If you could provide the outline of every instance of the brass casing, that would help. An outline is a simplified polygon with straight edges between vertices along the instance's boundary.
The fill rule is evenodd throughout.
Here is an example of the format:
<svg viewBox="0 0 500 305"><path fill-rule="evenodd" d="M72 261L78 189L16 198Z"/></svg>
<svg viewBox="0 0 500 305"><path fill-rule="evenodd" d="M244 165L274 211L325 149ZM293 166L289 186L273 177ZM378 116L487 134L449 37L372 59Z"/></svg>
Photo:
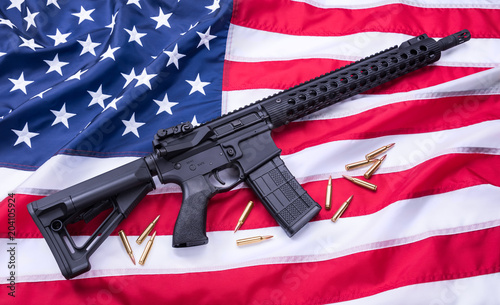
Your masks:
<svg viewBox="0 0 500 305"><path fill-rule="evenodd" d="M360 167L365 166L371 163L373 161L368 159L367 159L365 160L359 161L345 165L345 169L348 170L354 169Z"/></svg>
<svg viewBox="0 0 500 305"><path fill-rule="evenodd" d="M122 243L124 246L129 256L134 264L135 266L135 259L133 255L133 252L127 237L123 230L120 230L119 233Z"/></svg>
<svg viewBox="0 0 500 305"><path fill-rule="evenodd" d="M369 153L365 156L366 160L370 160L383 153L395 145L395 143L391 143L391 144L384 146L373 151Z"/></svg>
<svg viewBox="0 0 500 305"><path fill-rule="evenodd" d="M371 183L364 181L360 179L348 176L342 176L345 178L358 185L373 191L375 191L377 190L377 186Z"/></svg>
<svg viewBox="0 0 500 305"><path fill-rule="evenodd" d="M345 211L351 202L353 197L353 195L351 195L341 206L334 215L331 220L333 221L331 222L336 222L336 221Z"/></svg>
<svg viewBox="0 0 500 305"><path fill-rule="evenodd" d="M235 232L241 227L246 220L253 207L254 204L253 201L249 201L245 209L239 219L236 227L234 231Z"/></svg>
<svg viewBox="0 0 500 305"><path fill-rule="evenodd" d="M123 230L120 230L119 233L119 235L124 246L128 254L132 253L133 252L127 237Z"/></svg>
<svg viewBox="0 0 500 305"><path fill-rule="evenodd" d="M155 231L150 239L147 243L145 249L142 254L140 258L139 263L140 265L144 265L145 262L149 254L153 244L155 236L156 236L156 231Z"/></svg>
<svg viewBox="0 0 500 305"><path fill-rule="evenodd" d="M368 170L364 175L365 178L367 179L371 178L371 177L375 171L379 168L382 162L383 162L387 155L385 155L381 158L380 159L376 159L376 161Z"/></svg>
<svg viewBox="0 0 500 305"><path fill-rule="evenodd" d="M153 229L157 222L160 216L161 215L158 215L153 222L152 221L138 238L136 241L136 243L140 245L143 241L149 234Z"/></svg>
<svg viewBox="0 0 500 305"><path fill-rule="evenodd" d="M328 182L326 194L325 207L326 210L330 210L331 209L331 205L332 189L332 178L330 175Z"/></svg>
<svg viewBox="0 0 500 305"><path fill-rule="evenodd" d="M242 239L238 239L236 242L237 246L247 245L249 244L258 243L271 238L274 236L254 236L256 237L251 237Z"/></svg>

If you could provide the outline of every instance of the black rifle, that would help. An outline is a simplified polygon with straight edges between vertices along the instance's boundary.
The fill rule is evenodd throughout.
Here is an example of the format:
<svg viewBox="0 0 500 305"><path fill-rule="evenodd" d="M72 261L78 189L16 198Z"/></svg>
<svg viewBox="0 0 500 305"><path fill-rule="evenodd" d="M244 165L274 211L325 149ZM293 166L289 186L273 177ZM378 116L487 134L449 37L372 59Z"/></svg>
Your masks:
<svg viewBox="0 0 500 305"><path fill-rule="evenodd" d="M469 40L470 31L465 30L436 41L424 34L381 52L302 84L249 105L194 128L189 122L158 131L153 140L154 153L44 198L28 204L28 210L47 242L64 276L69 279L90 270L89 257L141 200L146 194L155 188L153 177L157 175L161 183L177 183L182 187L183 201L173 232L173 247L188 247L206 244L206 213L208 200L217 193L227 191L244 180L252 188L269 212L290 237L297 232L320 211L321 207L309 196L286 167L280 157L281 150L275 145L271 137L271 130L398 77L437 61L443 51ZM100 213L111 208L110 214L87 241L81 246L76 245L65 226L83 220L87 223Z"/></svg>

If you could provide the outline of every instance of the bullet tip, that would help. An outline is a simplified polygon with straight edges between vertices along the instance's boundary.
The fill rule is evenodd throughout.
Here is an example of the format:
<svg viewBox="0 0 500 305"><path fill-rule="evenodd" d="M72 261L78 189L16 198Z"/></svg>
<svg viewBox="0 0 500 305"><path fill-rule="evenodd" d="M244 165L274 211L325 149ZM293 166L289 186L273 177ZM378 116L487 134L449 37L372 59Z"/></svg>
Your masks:
<svg viewBox="0 0 500 305"><path fill-rule="evenodd" d="M342 175L345 179L352 180L352 177L347 175Z"/></svg>
<svg viewBox="0 0 500 305"><path fill-rule="evenodd" d="M263 236L263 239L270 239L274 237L270 235L268 236Z"/></svg>
<svg viewBox="0 0 500 305"><path fill-rule="evenodd" d="M395 144L396 143L392 143L386 146L389 148L390 148L394 146Z"/></svg>
<svg viewBox="0 0 500 305"><path fill-rule="evenodd" d="M156 236L156 232L155 230L150 239L153 240L154 240L154 239Z"/></svg>
<svg viewBox="0 0 500 305"><path fill-rule="evenodd" d="M135 257L134 256L132 252L130 255L130 257L134 265L136 265Z"/></svg>
<svg viewBox="0 0 500 305"><path fill-rule="evenodd" d="M384 161L384 159L388 156L386 155L385 155L378 160L383 161Z"/></svg>
<svg viewBox="0 0 500 305"><path fill-rule="evenodd" d="M239 230L243 223L244 222L239 221L237 224L237 226L235 228L234 233L235 233Z"/></svg>
<svg viewBox="0 0 500 305"><path fill-rule="evenodd" d="M350 203L352 201L353 197L353 195L352 195L346 200Z"/></svg>

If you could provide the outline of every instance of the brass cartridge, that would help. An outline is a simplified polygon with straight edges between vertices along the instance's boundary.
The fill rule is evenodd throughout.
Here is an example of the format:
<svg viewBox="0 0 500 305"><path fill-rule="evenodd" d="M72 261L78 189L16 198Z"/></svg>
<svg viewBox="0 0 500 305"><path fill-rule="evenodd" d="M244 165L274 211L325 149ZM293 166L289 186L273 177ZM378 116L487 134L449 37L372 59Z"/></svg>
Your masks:
<svg viewBox="0 0 500 305"><path fill-rule="evenodd" d="M353 197L353 195L351 195L341 206L334 215L331 220L333 221L331 222L336 222L339 217L343 214L351 202Z"/></svg>
<svg viewBox="0 0 500 305"><path fill-rule="evenodd" d="M391 143L391 144L384 146L373 151L369 153L365 156L366 160L370 160L381 154L385 152L389 149L395 145L395 143Z"/></svg>
<svg viewBox="0 0 500 305"><path fill-rule="evenodd" d="M251 237L242 239L238 239L236 242L237 246L247 245L250 244L262 242L262 241L273 238L273 236L254 236L256 237Z"/></svg>
<svg viewBox="0 0 500 305"><path fill-rule="evenodd" d="M160 216L161 215L158 215L153 222L152 221L138 238L136 241L136 243L140 245L143 241L149 234L152 230L156 224Z"/></svg>
<svg viewBox="0 0 500 305"><path fill-rule="evenodd" d="M373 161L371 160L366 159L366 160L359 161L345 165L345 169L348 170L354 169L360 167L368 165Z"/></svg>
<svg viewBox="0 0 500 305"><path fill-rule="evenodd" d="M374 159L376 160L375 162L368 170L364 175L365 178L368 179L372 176L375 171L379 168L381 164L385 159L387 155L384 155L383 157L379 159Z"/></svg>
<svg viewBox="0 0 500 305"><path fill-rule="evenodd" d="M326 210L330 210L331 209L331 205L332 189L332 178L330 175L328 182L326 194L325 207Z"/></svg>
<svg viewBox="0 0 500 305"><path fill-rule="evenodd" d="M364 181L360 179L351 177L349 176L343 175L343 177L358 185L366 188L370 190L375 191L377 190L377 186L371 183Z"/></svg>
<svg viewBox="0 0 500 305"><path fill-rule="evenodd" d="M151 249L156 235L156 231L155 231L148 242L147 243L145 249L142 254L140 258L139 263L140 265L144 265L145 262L149 254Z"/></svg>
<svg viewBox="0 0 500 305"><path fill-rule="evenodd" d="M130 245L127 237L123 230L119 230L119 235L124 246L129 256L134 264L134 265L136 264L132 249Z"/></svg>
<svg viewBox="0 0 500 305"><path fill-rule="evenodd" d="M240 228L246 220L249 214L253 207L253 201L249 201L247 205L239 219L236 227L234 231L235 232L240 229Z"/></svg>

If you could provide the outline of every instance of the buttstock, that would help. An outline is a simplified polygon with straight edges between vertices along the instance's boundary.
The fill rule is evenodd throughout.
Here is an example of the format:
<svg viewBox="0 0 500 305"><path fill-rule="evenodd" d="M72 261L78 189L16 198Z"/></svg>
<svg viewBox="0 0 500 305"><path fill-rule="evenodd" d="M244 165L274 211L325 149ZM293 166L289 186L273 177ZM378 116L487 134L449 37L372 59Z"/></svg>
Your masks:
<svg viewBox="0 0 500 305"><path fill-rule="evenodd" d="M65 278L70 279L90 270L89 258L92 254L131 211L154 186L149 169L142 158L115 169L31 203L27 206L29 212L45 239L56 260L61 271ZM66 226L84 220L86 223L103 211L111 208L111 212L90 237L82 245L77 245L69 233Z"/></svg>

